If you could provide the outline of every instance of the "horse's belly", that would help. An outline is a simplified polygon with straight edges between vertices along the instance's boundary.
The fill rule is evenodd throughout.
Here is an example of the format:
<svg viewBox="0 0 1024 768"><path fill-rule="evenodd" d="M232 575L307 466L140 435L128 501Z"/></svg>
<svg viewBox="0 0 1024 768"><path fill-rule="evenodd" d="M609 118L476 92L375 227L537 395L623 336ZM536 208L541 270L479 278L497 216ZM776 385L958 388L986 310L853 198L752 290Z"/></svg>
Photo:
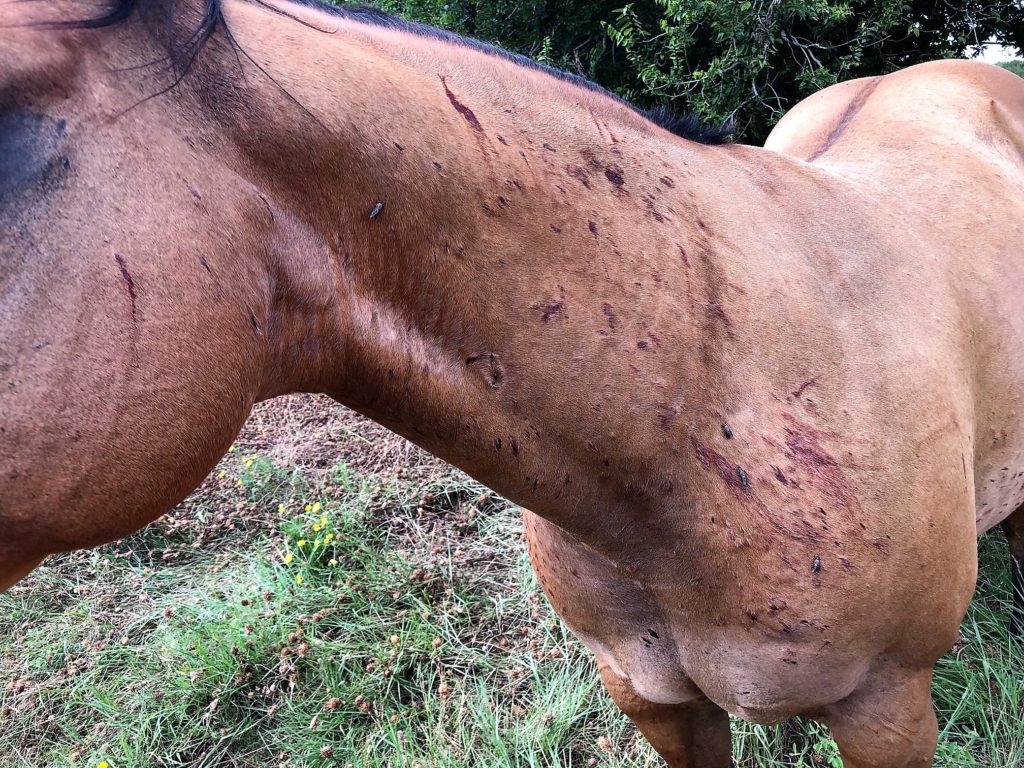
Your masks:
<svg viewBox="0 0 1024 768"><path fill-rule="evenodd" d="M996 467L978 475L976 489L976 521L978 536L996 526L1024 504L1024 456L1019 453L1012 459L1008 459Z"/></svg>
<svg viewBox="0 0 1024 768"><path fill-rule="evenodd" d="M1018 429L1015 418L1001 421L1006 426L1001 429L979 430L978 441L984 441L984 448L974 467L975 515L978 536L996 526L1024 504L1024 430Z"/></svg>

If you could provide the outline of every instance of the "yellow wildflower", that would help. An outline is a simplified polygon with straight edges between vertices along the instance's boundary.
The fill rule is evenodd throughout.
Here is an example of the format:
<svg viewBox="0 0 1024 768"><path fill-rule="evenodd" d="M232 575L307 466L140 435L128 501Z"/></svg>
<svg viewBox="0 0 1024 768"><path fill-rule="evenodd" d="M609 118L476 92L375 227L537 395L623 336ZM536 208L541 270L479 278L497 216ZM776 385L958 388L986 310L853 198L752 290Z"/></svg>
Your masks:
<svg viewBox="0 0 1024 768"><path fill-rule="evenodd" d="M220 470L222 471L219 471L217 477L221 479L225 478L226 473L224 470Z"/></svg>
<svg viewBox="0 0 1024 768"><path fill-rule="evenodd" d="M328 533L324 538L324 544L326 545L331 543L335 537L333 533Z"/></svg>
<svg viewBox="0 0 1024 768"><path fill-rule="evenodd" d="M241 479L237 479L239 480L236 480L236 485L237 487L241 487L243 484Z"/></svg>
<svg viewBox="0 0 1024 768"><path fill-rule="evenodd" d="M312 505L308 504L305 505L305 510L307 513L312 511Z"/></svg>
<svg viewBox="0 0 1024 768"><path fill-rule="evenodd" d="M333 567L337 566L338 562L337 560L332 558L328 563L330 567Z"/></svg>
<svg viewBox="0 0 1024 768"><path fill-rule="evenodd" d="M319 538L315 540L314 544L314 548L321 546L322 542L323 541Z"/></svg>
<svg viewBox="0 0 1024 768"><path fill-rule="evenodd" d="M306 542L306 540L304 539L300 539L298 542L298 546L301 547L305 546Z"/></svg>
<svg viewBox="0 0 1024 768"><path fill-rule="evenodd" d="M286 564L290 564L293 560L294 559L292 553L288 553L283 557L283 562Z"/></svg>
<svg viewBox="0 0 1024 768"><path fill-rule="evenodd" d="M300 574L296 576L296 584L300 586L303 582L303 578L301 574Z"/></svg>
<svg viewBox="0 0 1024 768"><path fill-rule="evenodd" d="M326 516L322 516L320 520L320 524L321 526L325 526L328 524L328 520Z"/></svg>
<svg viewBox="0 0 1024 768"><path fill-rule="evenodd" d="M312 505L312 507L310 511L315 514L320 512L322 508L321 502L317 502Z"/></svg>
<svg viewBox="0 0 1024 768"><path fill-rule="evenodd" d="M233 453L237 452L237 448L235 444L233 444L228 448L229 453ZM102 764L98 767L101 768L106 768L106 763L100 763Z"/></svg>
<svg viewBox="0 0 1024 768"><path fill-rule="evenodd" d="M314 524L311 529L315 532L317 532L321 530L322 526L318 524Z"/></svg>
<svg viewBox="0 0 1024 768"><path fill-rule="evenodd" d="M279 504L278 507L278 511L279 513L283 513L287 510L284 504Z"/></svg>

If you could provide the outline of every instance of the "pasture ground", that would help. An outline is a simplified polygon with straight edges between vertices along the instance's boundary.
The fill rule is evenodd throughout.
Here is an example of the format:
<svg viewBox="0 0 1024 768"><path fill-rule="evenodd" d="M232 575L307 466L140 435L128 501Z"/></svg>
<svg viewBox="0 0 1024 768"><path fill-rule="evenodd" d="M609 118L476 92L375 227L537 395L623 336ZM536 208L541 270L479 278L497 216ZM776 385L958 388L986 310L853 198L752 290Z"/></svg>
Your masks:
<svg viewBox="0 0 1024 768"><path fill-rule="evenodd" d="M127 539L94 551L57 556L0 599L0 752L6 766L144 768L179 766L410 768L654 767L662 764L602 691L591 659L553 614L527 566L517 508L388 432L321 398L292 396L259 406L231 452L198 492L166 517ZM958 641L938 667L933 693L942 730L937 766L1011 768L1024 764L1024 651L1005 631L1010 589L1005 543L998 532L982 539L979 589ZM734 746L739 768L839 766L837 750L824 731L809 723L766 728L735 721Z"/></svg>

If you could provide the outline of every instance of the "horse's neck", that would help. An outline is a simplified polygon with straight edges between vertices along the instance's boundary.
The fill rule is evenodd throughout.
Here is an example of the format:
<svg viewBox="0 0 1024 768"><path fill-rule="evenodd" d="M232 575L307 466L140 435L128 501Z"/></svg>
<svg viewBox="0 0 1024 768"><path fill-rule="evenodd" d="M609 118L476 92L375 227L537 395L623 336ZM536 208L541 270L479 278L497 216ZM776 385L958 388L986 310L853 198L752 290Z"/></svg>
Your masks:
<svg viewBox="0 0 1024 768"><path fill-rule="evenodd" d="M467 67L417 68L305 28L296 31L296 51L270 58L270 46L254 25L235 34L278 83L262 85L281 110L264 112L265 126L237 137L252 162L254 188L262 188L274 223L270 265L278 353L266 395L298 388L325 391L466 470L485 483L583 534L596 504L642 506L674 482L647 457L673 450L667 441L695 387L714 351L707 345L732 332L724 301L730 289L711 231L723 194L701 201L710 187L711 150L671 140L610 101L605 113L585 94L556 105L549 99L566 97L561 83L546 95L523 90L545 76L513 72L505 94L491 88L492 73L470 78ZM634 477L632 497L625 501L613 477ZM304 50L320 63L302 61ZM301 72L320 72L315 82Z"/></svg>

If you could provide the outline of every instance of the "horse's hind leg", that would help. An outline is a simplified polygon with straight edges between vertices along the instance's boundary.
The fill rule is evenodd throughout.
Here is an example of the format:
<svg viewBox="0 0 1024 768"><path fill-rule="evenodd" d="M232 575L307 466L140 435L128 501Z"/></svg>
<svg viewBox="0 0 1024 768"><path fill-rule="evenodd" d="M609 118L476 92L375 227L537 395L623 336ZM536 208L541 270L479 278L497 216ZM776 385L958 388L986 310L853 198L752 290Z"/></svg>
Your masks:
<svg viewBox="0 0 1024 768"><path fill-rule="evenodd" d="M1013 594L1013 605L1010 618L1009 627L1011 636L1024 639L1024 505L1013 512L1001 525L1008 541L1010 552L1010 564Z"/></svg>
<svg viewBox="0 0 1024 768"><path fill-rule="evenodd" d="M910 670L892 663L874 672L862 686L845 699L828 707L821 718L829 726L841 752L844 768L931 768L937 745L937 721L931 701L931 669Z"/></svg>
<svg viewBox="0 0 1024 768"><path fill-rule="evenodd" d="M731 762L731 738L727 713L709 701L699 704L662 704L648 701L639 696L625 677L617 674L606 664L600 664L600 671L602 679L614 702L633 722L670 768L727 768Z"/></svg>

